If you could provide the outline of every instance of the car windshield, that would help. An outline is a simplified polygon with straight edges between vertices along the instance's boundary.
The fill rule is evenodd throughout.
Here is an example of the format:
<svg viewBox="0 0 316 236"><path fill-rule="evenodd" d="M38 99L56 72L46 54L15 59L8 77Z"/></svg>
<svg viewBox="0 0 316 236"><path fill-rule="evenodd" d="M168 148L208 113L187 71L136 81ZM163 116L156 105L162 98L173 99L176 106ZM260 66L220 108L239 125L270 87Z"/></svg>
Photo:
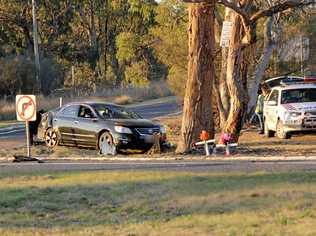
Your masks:
<svg viewBox="0 0 316 236"><path fill-rule="evenodd" d="M316 88L302 88L304 89L299 89L283 90L282 93L281 100L281 104L294 103L301 103L312 102L316 102Z"/></svg>
<svg viewBox="0 0 316 236"><path fill-rule="evenodd" d="M93 106L96 111L102 118L111 119L141 119L142 117L136 113L128 110L122 107L116 106L111 106L104 104L94 104Z"/></svg>

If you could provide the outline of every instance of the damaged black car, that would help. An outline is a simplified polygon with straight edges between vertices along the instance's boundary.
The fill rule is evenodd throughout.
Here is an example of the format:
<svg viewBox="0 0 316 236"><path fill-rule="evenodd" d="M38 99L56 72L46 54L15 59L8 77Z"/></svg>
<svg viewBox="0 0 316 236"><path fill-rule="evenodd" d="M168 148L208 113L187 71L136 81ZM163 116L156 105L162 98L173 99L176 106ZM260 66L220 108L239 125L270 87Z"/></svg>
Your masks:
<svg viewBox="0 0 316 236"><path fill-rule="evenodd" d="M130 149L139 150L145 152L149 150L153 145L157 136L161 145L166 144L166 132L164 127L149 120L143 118L139 115L121 106L113 104L98 102L83 102L81 103L69 103L57 109L44 113L38 128L37 135L39 139L44 141L47 147L53 148L58 145L64 145L88 147L96 148L102 154L116 154L117 151Z"/></svg>

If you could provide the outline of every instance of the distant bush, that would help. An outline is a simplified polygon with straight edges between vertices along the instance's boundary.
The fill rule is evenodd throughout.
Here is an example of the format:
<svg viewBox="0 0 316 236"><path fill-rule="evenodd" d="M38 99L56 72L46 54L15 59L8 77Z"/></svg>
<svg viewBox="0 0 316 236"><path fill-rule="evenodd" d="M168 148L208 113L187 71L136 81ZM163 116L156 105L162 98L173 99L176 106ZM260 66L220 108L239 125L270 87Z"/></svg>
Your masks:
<svg viewBox="0 0 316 236"><path fill-rule="evenodd" d="M170 90L179 97L184 97L185 86L187 77L187 71L183 68L177 66L173 66L169 71L167 82L170 87Z"/></svg>
<svg viewBox="0 0 316 236"><path fill-rule="evenodd" d="M34 93L34 92L38 86L36 78L35 68L34 61L29 57L22 55L18 55L16 56L11 56L0 58L0 77L1 81L0 86L0 90L2 98L6 97L10 99L14 99L15 95L21 93ZM60 87L63 83L63 70L61 66L53 60L49 58L41 58L41 70L40 77L42 88L41 92L45 95L49 94L53 89Z"/></svg>
<svg viewBox="0 0 316 236"><path fill-rule="evenodd" d="M119 96L114 99L114 103L116 104L123 105L129 104L133 102L133 100L130 96L124 95L120 96Z"/></svg>

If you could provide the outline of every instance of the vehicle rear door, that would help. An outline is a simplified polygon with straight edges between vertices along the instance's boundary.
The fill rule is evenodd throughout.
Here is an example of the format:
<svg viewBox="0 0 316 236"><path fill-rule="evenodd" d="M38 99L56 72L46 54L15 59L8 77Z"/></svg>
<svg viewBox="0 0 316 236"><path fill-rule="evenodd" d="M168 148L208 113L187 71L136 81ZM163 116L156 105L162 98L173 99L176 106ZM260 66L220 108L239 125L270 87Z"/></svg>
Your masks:
<svg viewBox="0 0 316 236"><path fill-rule="evenodd" d="M275 130L278 117L278 110L277 110L279 106L278 107L279 101L279 92L276 88L275 90L273 90L265 103L264 111L265 119L268 125L268 128L272 130Z"/></svg>
<svg viewBox="0 0 316 236"><path fill-rule="evenodd" d="M53 120L54 127L58 128L59 132L61 136L61 142L65 144L69 144L76 145L76 139L75 132L76 122L75 122L78 115L79 109L79 105L70 105L68 106L67 106L57 113Z"/></svg>

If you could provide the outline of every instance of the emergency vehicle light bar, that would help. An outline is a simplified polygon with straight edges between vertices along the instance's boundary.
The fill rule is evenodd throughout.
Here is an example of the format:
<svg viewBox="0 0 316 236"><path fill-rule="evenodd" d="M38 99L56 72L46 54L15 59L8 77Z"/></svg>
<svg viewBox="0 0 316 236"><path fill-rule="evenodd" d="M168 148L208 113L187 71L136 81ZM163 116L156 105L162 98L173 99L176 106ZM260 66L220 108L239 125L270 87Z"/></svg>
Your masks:
<svg viewBox="0 0 316 236"><path fill-rule="evenodd" d="M316 76L308 76L310 77L305 76L304 78L288 78L281 80L280 84L284 86L286 85L297 84L315 83L316 83Z"/></svg>

